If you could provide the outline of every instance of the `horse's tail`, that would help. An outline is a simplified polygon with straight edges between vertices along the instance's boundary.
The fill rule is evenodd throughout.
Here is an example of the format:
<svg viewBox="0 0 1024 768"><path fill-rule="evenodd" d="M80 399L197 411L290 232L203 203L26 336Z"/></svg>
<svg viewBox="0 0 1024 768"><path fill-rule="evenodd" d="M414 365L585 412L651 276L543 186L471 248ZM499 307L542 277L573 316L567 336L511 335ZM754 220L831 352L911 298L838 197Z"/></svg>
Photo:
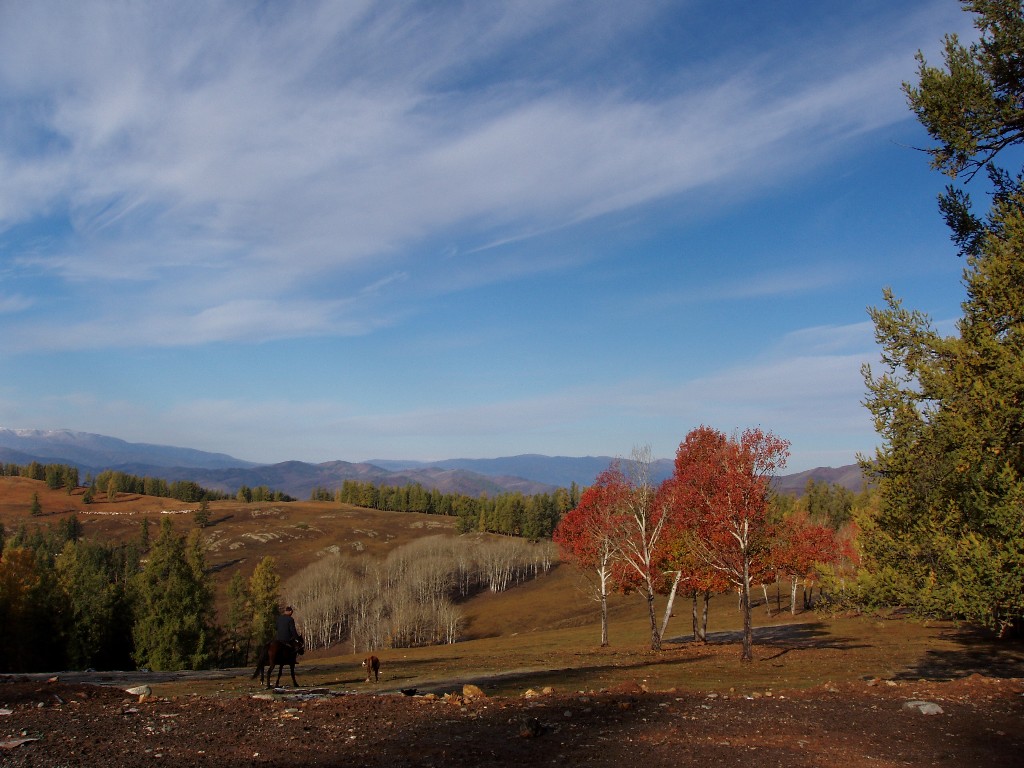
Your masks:
<svg viewBox="0 0 1024 768"><path fill-rule="evenodd" d="M262 674L268 662L268 652L269 644L265 644L260 647L260 651L258 656L256 668L252 676L252 679L262 678Z"/></svg>

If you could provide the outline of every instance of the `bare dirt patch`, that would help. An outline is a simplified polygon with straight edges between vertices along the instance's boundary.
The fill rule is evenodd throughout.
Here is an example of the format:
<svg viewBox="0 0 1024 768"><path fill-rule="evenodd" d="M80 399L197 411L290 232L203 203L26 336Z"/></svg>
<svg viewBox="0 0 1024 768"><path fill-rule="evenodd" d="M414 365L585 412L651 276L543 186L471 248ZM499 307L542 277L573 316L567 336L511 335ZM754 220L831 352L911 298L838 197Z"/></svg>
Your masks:
<svg viewBox="0 0 1024 768"><path fill-rule="evenodd" d="M803 616L803 620L758 628L754 662L743 665L731 630L718 633L707 646L678 639L656 654L637 643L602 649L581 642L594 631L592 626L473 641L454 646L382 651L381 683L367 683L357 655L305 658L296 671L301 685L268 691L252 680L248 669L183 672L68 673L0 678L0 764L15 766L413 766L448 765L519 766L538 763L601 766L899 766L912 765L967 766L1016 764L1024 744L1024 649L1018 644L1000 644L950 624L924 624L900 618ZM633 639L643 634L643 620L617 627ZM123 689L145 684L151 693L141 698Z"/></svg>
<svg viewBox="0 0 1024 768"><path fill-rule="evenodd" d="M1024 713L1022 681L972 677L944 683L864 681L768 695L668 691L648 692L635 683L597 692L559 692L536 696L463 698L367 694L317 695L266 698L193 696L136 697L111 687L32 681L0 684L0 728L0 762L12 766L419 766L452 764L506 766L542 763L601 766L777 766L1011 765L1024 746L1020 726ZM937 704L943 713L929 716L904 707L907 701L921 699Z"/></svg>

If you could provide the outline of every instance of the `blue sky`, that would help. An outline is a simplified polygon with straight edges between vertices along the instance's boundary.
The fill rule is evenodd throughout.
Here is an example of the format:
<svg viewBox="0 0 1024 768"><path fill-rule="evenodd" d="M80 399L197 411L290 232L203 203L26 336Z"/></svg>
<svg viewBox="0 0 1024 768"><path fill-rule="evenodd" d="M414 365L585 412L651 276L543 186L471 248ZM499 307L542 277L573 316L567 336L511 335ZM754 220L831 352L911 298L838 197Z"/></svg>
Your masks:
<svg viewBox="0 0 1024 768"><path fill-rule="evenodd" d="M528 453L626 456L639 444L669 458L690 429L703 423L728 431L758 424L792 441L791 471L850 462L876 445L859 367L877 356L866 307L878 305L885 285L947 327L959 314L961 267L934 202L945 181L915 148L927 143L899 88L914 77L918 48L936 63L943 33L973 34L969 19L953 1L771 2L352 2L0 3L0 427L74 430L228 453L251 461L480 458Z"/></svg>

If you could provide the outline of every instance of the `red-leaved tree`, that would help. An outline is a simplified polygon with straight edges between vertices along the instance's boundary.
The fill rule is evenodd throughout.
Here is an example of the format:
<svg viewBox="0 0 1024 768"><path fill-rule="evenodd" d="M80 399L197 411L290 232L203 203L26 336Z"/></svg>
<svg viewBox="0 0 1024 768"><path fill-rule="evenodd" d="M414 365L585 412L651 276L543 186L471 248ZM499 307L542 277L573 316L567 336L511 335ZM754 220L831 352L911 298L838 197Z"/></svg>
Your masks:
<svg viewBox="0 0 1024 768"><path fill-rule="evenodd" d="M790 442L757 428L751 428L731 437L708 426L702 426L691 431L678 449L672 483L673 504L691 532L694 551L706 564L722 574L740 590L744 627L741 659L752 661L752 634L750 590L753 576L769 567L774 532L769 513L770 479L786 464Z"/></svg>
<svg viewBox="0 0 1024 768"><path fill-rule="evenodd" d="M673 586L679 594L690 597L692 604L692 631L694 641L707 642L707 625L710 601L713 595L729 589L729 583L723 574L710 566L700 555L694 539L694 531L687 529L682 525L677 525L672 536L668 561L675 570ZM671 614L671 599L662 626L663 638L666 630L668 619ZM671 482L665 492L671 493Z"/></svg>
<svg viewBox="0 0 1024 768"><path fill-rule="evenodd" d="M657 621L655 609L655 595L665 591L673 571L668 559L671 551L671 533L675 528L674 509L663 489L655 488L653 484L653 462L649 445L634 449L628 465L628 474L622 475L627 489L615 516L614 540L617 548L614 569L616 581L626 589L635 589L643 595L647 603L651 632L651 650L661 650L662 633Z"/></svg>
<svg viewBox="0 0 1024 768"><path fill-rule="evenodd" d="M592 583L595 597L601 608L601 647L608 646L608 596L612 582L613 564L616 551L615 535L617 511L624 507L624 497L628 490L625 478L616 462L596 478L594 484L583 493L577 506L562 518L552 535L553 540L559 547L561 557L579 567Z"/></svg>
<svg viewBox="0 0 1024 768"><path fill-rule="evenodd" d="M835 563L839 556L839 547L835 533L830 527L812 522L805 512L799 511L785 518L781 524L780 537L774 559L780 573L789 577L791 581L790 610L791 614L796 614L796 595L798 585L802 582L805 586L813 584L817 577L817 567ZM805 594L804 604L806 608L807 599Z"/></svg>

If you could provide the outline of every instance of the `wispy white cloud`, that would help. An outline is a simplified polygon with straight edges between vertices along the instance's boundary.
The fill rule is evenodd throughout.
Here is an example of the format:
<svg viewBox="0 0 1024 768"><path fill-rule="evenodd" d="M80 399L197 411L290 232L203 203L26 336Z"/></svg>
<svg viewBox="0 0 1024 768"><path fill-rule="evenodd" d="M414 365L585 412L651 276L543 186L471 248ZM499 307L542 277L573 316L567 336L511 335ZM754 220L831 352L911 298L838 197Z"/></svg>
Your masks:
<svg viewBox="0 0 1024 768"><path fill-rule="evenodd" d="M130 279L144 300L172 291L189 298L178 319L198 332L176 334L178 344L351 330L346 316L325 312L299 323L309 284L337 280L352 295L369 282L383 288L381 273L415 272L425 256L418 246L429 238L447 238L468 249L546 231L695 190L755 185L816 161L850 137L908 117L893 83L911 66L907 48L888 49L901 30L881 30L831 41L833 64L808 73L806 60L818 50L765 50L744 66L728 55L702 63L701 78L678 75L644 91L626 76L585 77L601 48L658 21L660 13L694 13L689 4L651 4L646 15L611 4L555 4L441 6L419 15L373 4L315 4L255 10L235 3L120 8L87 5L59 16L45 2L15 9L0 35L0 105L5 110L0 166L10 183L0 195L0 229L67 211L71 233L36 260L58 278L92 286ZM212 297L194 307L210 280L231 289L262 285L252 306L236 302L239 322L220 321L227 305ZM510 272L480 258L445 265L460 272L438 288L498 279ZM126 335L96 325L79 335L97 346L121 344ZM536 42L536 62L527 63L523 42ZM546 267L541 259L517 265L519 271ZM366 281L341 279L355 270L366 275ZM248 328L242 321L255 315L264 320Z"/></svg>
<svg viewBox="0 0 1024 768"><path fill-rule="evenodd" d="M30 308L34 301L28 297L16 294L12 295L6 295L0 294L0 314L15 313L23 311Z"/></svg>
<svg viewBox="0 0 1024 768"><path fill-rule="evenodd" d="M41 2L4 5L0 36L0 352L21 365L0 394L0 423L111 432L126 439L184 444L258 460L491 455L525 452L626 454L636 442L669 456L690 427L707 422L724 429L759 423L795 441L803 467L850 456L875 441L864 408L860 365L875 356L870 323L843 324L863 313L865 284L885 281L881 259L864 266L858 251L865 214L844 229L842 192L825 212L794 190L864 183L852 169L862 157L881 166L879 145L913 126L898 83L913 76L913 51L949 31L971 32L956 4L918 0L908 6L871 0L851 11L764 11L769 29L694 0L389 4L378 2L264 4L224 1L126 4ZM211 377L199 401L150 375L150 362L201 380L220 357L248 360L251 344L265 343L290 366L310 349L330 359L312 377L278 378L272 388ZM66 352L110 350L103 373L85 367L68 383L40 374L39 367L60 368ZM748 329L753 327L761 354L727 348ZM810 239L800 238L801 210L783 210L798 197L815 226ZM906 258L893 268L921 286L920 259ZM775 238L775 216L791 217L788 231Z"/></svg>

